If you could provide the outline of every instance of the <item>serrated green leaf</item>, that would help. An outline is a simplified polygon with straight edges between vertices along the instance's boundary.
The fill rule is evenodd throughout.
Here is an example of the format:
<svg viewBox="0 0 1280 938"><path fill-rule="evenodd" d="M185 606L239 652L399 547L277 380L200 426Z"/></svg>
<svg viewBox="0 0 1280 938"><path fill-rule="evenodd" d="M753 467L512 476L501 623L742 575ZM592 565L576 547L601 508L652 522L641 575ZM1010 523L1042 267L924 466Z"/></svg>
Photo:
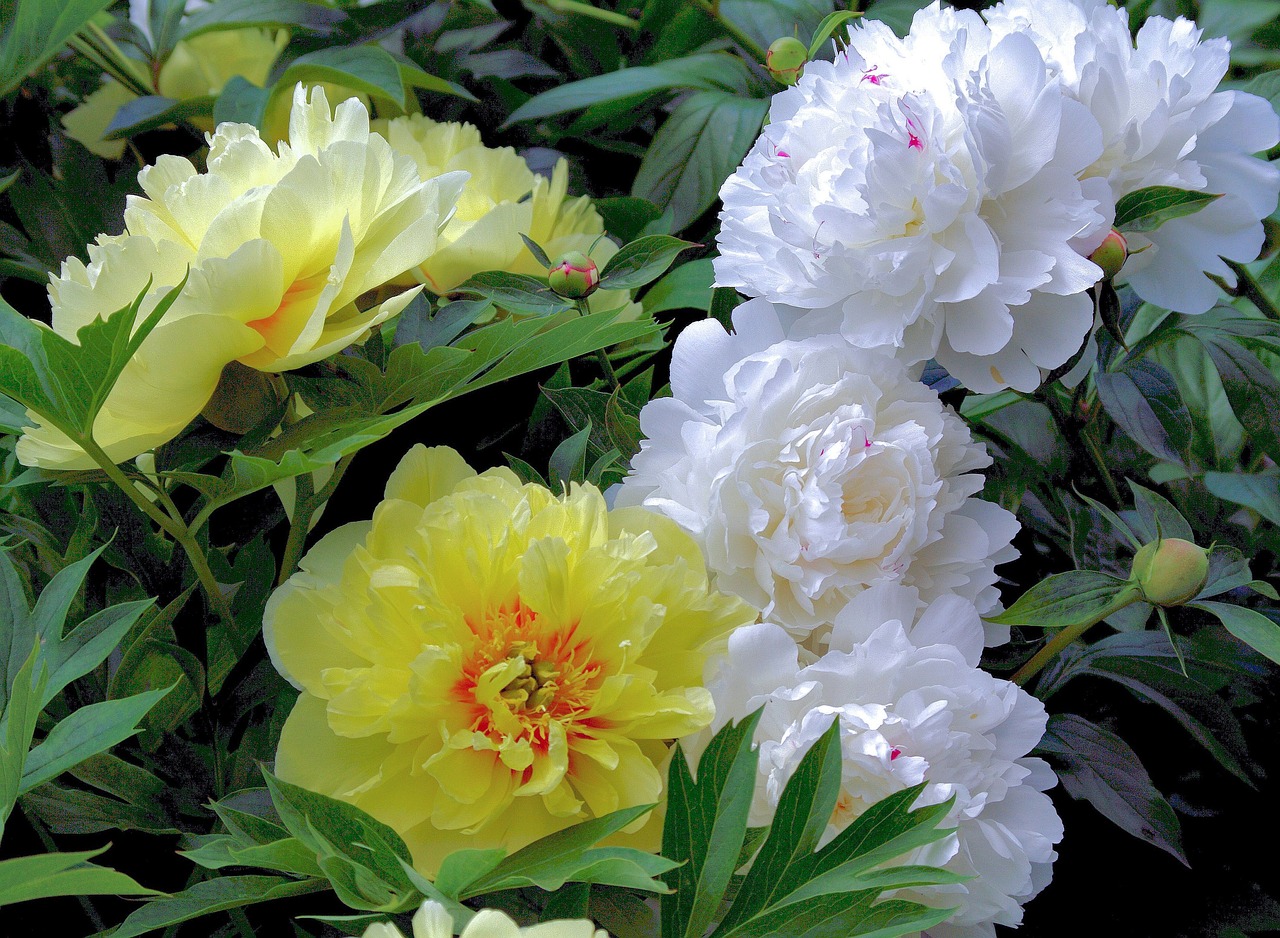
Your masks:
<svg viewBox="0 0 1280 938"><path fill-rule="evenodd" d="M1114 228L1124 233L1151 233L1167 221L1195 213L1222 195L1218 194L1192 191L1168 186L1153 186L1134 191L1120 198L1116 205Z"/></svg>

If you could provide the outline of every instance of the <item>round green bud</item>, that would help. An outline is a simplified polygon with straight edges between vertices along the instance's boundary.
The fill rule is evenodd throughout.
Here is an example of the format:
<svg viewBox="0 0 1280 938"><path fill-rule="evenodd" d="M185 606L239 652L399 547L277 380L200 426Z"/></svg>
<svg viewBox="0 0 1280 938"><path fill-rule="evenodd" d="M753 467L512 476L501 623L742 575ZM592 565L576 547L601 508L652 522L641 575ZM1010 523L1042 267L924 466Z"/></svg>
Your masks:
<svg viewBox="0 0 1280 938"><path fill-rule="evenodd" d="M267 376L262 372L234 361L224 368L213 395L202 411L202 416L219 429L238 434L243 434L253 427L266 416L268 412L279 404L279 399Z"/></svg>
<svg viewBox="0 0 1280 938"><path fill-rule="evenodd" d="M1130 580L1139 586L1145 600L1160 606L1180 605L1196 596L1204 586L1208 575L1208 552L1191 542L1178 538L1167 538L1160 541L1146 544L1137 551L1132 564Z"/></svg>
<svg viewBox="0 0 1280 938"><path fill-rule="evenodd" d="M1102 280L1110 280L1119 274L1128 256L1127 239L1119 232L1113 229L1103 240L1097 249L1089 256L1090 260L1103 270Z"/></svg>
<svg viewBox="0 0 1280 938"><path fill-rule="evenodd" d="M765 64L770 74L781 84L788 86L796 85L808 60L808 51L805 45L795 37L783 37L774 41L766 51Z"/></svg>
<svg viewBox="0 0 1280 938"><path fill-rule="evenodd" d="M570 299L579 299L587 297L596 290L600 279L598 267L593 260L581 251L568 251L552 264L548 272L548 281L551 288L557 295Z"/></svg>

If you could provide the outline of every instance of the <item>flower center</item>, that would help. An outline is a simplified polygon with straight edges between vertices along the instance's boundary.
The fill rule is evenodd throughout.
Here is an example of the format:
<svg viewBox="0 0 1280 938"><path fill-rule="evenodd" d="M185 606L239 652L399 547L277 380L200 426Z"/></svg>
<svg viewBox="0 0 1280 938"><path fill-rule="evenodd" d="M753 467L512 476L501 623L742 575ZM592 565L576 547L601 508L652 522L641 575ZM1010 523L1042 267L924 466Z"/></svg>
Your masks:
<svg viewBox="0 0 1280 938"><path fill-rule="evenodd" d="M507 651L506 660L510 665L497 664L493 667L503 670L510 679L498 694L514 709L527 710L544 709L551 705L558 687L555 680L561 673L553 661L539 658L537 645L533 642L517 641ZM511 676L511 664L517 669L515 675Z"/></svg>

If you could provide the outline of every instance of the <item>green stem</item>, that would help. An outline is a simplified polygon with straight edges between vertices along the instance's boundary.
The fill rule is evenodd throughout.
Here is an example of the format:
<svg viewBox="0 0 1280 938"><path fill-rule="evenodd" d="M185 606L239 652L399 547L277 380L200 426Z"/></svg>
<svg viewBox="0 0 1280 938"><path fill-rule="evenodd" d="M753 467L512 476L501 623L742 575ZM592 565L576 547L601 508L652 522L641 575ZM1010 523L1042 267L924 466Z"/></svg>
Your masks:
<svg viewBox="0 0 1280 938"><path fill-rule="evenodd" d="M19 803L19 807L24 817L43 845L47 853L53 854L59 852L58 847L43 824L38 818ZM76 895L77 899L87 917L96 929L100 931L107 927L90 900L84 895Z"/></svg>
<svg viewBox="0 0 1280 938"><path fill-rule="evenodd" d="M605 350L597 349L595 354L607 380L616 391L621 385ZM584 317L590 314L589 306L586 299L577 299L576 303L579 314Z"/></svg>
<svg viewBox="0 0 1280 938"><path fill-rule="evenodd" d="M328 501L341 481L355 454L350 453L339 460L327 482L317 491L310 491L313 483L310 473L298 476L294 510L279 573L277 584L282 585L297 569L303 554L313 515Z"/></svg>
<svg viewBox="0 0 1280 938"><path fill-rule="evenodd" d="M640 26L639 21L616 12L599 8L579 0L545 0L547 6L551 9L560 12L574 13L606 22L632 30L638 30Z"/></svg>
<svg viewBox="0 0 1280 938"><path fill-rule="evenodd" d="M1081 637L1084 633L1107 617L1141 599L1141 591L1132 585L1119 593L1114 600L1094 616L1080 623L1064 627L1024 665L1012 676L1011 681L1019 686L1023 686L1066 648Z"/></svg>
<svg viewBox="0 0 1280 938"><path fill-rule="evenodd" d="M182 546L211 604L220 617L228 622L234 621L231 610L210 568L205 554L189 528L168 515L143 495L133 483L92 438L77 441L88 454L127 497L176 542Z"/></svg>
<svg viewBox="0 0 1280 938"><path fill-rule="evenodd" d="M1114 504L1118 506L1123 504L1123 499L1107 466L1105 458L1098 443L1087 427L1081 429L1079 437L1093 461Z"/></svg>
<svg viewBox="0 0 1280 938"><path fill-rule="evenodd" d="M726 17L719 9L719 3L708 0L695 0L695 5L707 15L713 19L745 50L759 63L764 63L767 52L740 28Z"/></svg>
<svg viewBox="0 0 1280 938"><path fill-rule="evenodd" d="M1237 275L1239 293L1249 299L1258 310L1266 317L1273 320L1280 320L1280 308L1266 293L1253 275L1245 265L1227 260L1227 264Z"/></svg>

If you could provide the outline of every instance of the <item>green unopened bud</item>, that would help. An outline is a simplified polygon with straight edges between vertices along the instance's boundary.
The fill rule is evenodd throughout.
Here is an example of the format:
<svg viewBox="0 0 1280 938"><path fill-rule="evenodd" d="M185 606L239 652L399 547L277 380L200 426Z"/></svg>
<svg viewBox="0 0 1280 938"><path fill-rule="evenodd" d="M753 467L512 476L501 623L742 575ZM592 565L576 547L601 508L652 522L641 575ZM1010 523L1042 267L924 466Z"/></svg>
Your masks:
<svg viewBox="0 0 1280 938"><path fill-rule="evenodd" d="M1097 249L1089 256L1090 260L1101 268L1103 272L1102 280L1110 280L1119 274L1128 256L1127 239L1119 232L1113 229L1103 240Z"/></svg>
<svg viewBox="0 0 1280 938"><path fill-rule="evenodd" d="M788 86L795 85L801 76L808 59L808 51L805 45L795 37L783 37L774 41L766 51L765 64L770 74L781 84Z"/></svg>
<svg viewBox="0 0 1280 938"><path fill-rule="evenodd" d="M562 255L548 270L548 281L551 288L557 295L570 299L579 299L587 297L596 290L600 279L599 271L594 261L581 251L569 251Z"/></svg>
<svg viewBox="0 0 1280 938"><path fill-rule="evenodd" d="M202 416L216 427L232 433L243 434L256 425L280 402L267 376L262 372L233 361L224 368L214 394L202 411Z"/></svg>
<svg viewBox="0 0 1280 938"><path fill-rule="evenodd" d="M1186 540L1178 538L1168 538L1147 544L1139 549L1133 560L1130 579L1139 586L1146 600L1156 605L1167 606L1179 605L1196 596L1205 585L1209 568L1207 551Z"/></svg>

